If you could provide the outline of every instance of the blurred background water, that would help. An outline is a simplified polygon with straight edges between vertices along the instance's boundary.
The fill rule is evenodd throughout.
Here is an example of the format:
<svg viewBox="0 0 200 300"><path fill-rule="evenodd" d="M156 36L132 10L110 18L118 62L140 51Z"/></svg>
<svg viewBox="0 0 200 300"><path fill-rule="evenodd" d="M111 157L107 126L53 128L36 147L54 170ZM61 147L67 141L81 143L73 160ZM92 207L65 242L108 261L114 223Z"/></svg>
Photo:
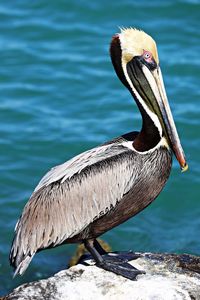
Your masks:
<svg viewBox="0 0 200 300"><path fill-rule="evenodd" d="M189 172L181 174L177 163L175 161L172 173L165 189L153 204L134 218L104 235L103 238L108 241L114 250L127 250L165 252L185 252L200 255L200 246L199 235L200 231L199 176L200 121L199 82L200 75L199 28L200 1L179 0L149 1L124 0L114 1L44 1L4 1L0 3L0 89L1 93L0 108L0 293L4 294L21 283L47 277L66 267L69 258L74 250L74 246L63 246L56 249L44 251L36 255L24 276L12 280L12 270L7 261L15 224L28 198L41 177L49 168L66 160L83 151L121 134L130 131L140 129L141 121L136 105L127 91L119 81L115 74L109 58L109 44L112 35L119 31L119 26L131 26L143 29L153 36L157 42L162 70L170 103L190 168Z"/></svg>

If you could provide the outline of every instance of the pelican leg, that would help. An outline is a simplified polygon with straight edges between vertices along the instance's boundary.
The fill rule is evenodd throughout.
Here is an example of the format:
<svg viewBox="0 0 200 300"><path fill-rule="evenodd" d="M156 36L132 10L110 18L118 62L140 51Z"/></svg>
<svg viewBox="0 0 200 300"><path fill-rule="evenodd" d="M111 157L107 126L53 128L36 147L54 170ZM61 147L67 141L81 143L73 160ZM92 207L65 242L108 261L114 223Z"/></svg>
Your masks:
<svg viewBox="0 0 200 300"><path fill-rule="evenodd" d="M108 253L102 248L102 247L99 242L95 239L94 240L94 245L95 249L100 253L98 254L104 255Z"/></svg>
<svg viewBox="0 0 200 300"><path fill-rule="evenodd" d="M93 240L88 240L84 241L85 248L90 252L96 262L96 265L101 268L105 270L109 271L122 276L131 280L135 280L137 276L137 275L146 273L143 271L141 271L135 268L127 262L127 259L124 260L124 259L114 255L101 255L97 250L95 246L96 245L97 245L95 241Z"/></svg>

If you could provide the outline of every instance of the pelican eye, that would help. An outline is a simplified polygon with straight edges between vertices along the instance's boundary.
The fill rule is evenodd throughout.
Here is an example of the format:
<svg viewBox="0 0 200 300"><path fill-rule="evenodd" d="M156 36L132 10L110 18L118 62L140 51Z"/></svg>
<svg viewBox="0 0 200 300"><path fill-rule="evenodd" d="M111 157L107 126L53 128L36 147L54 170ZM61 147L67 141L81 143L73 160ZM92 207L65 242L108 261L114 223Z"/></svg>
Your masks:
<svg viewBox="0 0 200 300"><path fill-rule="evenodd" d="M144 59L148 62L151 62L153 58L152 53L148 51L144 50L143 51L143 55L142 55Z"/></svg>
<svg viewBox="0 0 200 300"><path fill-rule="evenodd" d="M143 54L141 55L141 59L143 63L144 64L152 71L156 69L157 68L157 64L151 52L146 50L143 50Z"/></svg>

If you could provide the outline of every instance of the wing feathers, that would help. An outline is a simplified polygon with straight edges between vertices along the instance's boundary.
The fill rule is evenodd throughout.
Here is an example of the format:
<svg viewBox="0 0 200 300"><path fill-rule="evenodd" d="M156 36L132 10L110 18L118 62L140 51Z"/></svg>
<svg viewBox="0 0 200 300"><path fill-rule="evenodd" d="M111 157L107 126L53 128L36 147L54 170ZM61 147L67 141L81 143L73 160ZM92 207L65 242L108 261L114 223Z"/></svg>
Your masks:
<svg viewBox="0 0 200 300"><path fill-rule="evenodd" d="M107 159L123 152L124 152L124 147L119 144L107 144L92 149L80 154L66 162L65 163L55 167L50 170L41 180L37 186L35 190L36 191L40 189L41 187L46 186L54 182L61 180L61 183L79 173L84 169L88 167L98 163L105 159ZM127 141L122 138L120 140L121 144L122 142L123 141Z"/></svg>
<svg viewBox="0 0 200 300"><path fill-rule="evenodd" d="M16 235L12 247L10 257L11 263L17 268L16 272L20 274L25 271L33 256L39 249L57 245L79 233L85 229L93 220L106 213L108 209L116 204L131 187L134 182L134 169L137 165L135 162L135 152L120 145L106 145L86 152L70 161L51 170L41 181L28 202L25 207L22 215L16 227Z"/></svg>

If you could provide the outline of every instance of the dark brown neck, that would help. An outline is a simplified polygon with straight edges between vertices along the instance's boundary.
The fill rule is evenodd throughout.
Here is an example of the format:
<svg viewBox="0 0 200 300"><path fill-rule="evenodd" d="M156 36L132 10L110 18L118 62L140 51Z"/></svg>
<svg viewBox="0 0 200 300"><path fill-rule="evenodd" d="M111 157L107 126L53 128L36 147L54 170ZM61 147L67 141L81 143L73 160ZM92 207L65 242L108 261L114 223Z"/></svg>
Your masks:
<svg viewBox="0 0 200 300"><path fill-rule="evenodd" d="M157 145L161 138L158 129L152 120L142 106L134 94L129 85L124 74L122 67L121 59L122 57L122 53L119 38L118 35L114 36L111 42L110 51L111 59L116 73L123 84L127 87L134 98L136 102L141 113L143 122L141 131L140 132L137 136L133 142L133 145L136 150L141 152L150 150L151 149Z"/></svg>
<svg viewBox="0 0 200 300"><path fill-rule="evenodd" d="M133 147L138 151L142 152L147 151L155 147L159 142L161 138L158 129L152 120L143 108L142 106L136 98L134 97L141 113L143 122L142 124L142 128L140 132L137 136L133 142Z"/></svg>

